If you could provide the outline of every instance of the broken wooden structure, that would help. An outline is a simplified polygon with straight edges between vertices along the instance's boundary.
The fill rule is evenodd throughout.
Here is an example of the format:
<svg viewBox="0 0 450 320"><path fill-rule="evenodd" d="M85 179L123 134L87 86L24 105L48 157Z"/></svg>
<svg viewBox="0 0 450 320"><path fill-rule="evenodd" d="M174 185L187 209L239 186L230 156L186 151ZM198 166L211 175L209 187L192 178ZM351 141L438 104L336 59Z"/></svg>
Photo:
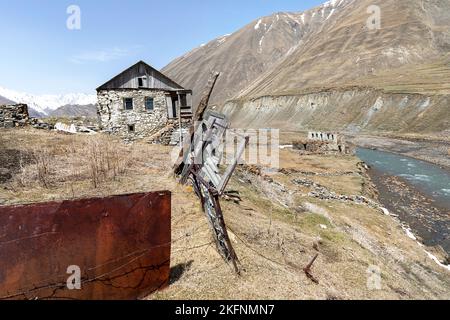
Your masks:
<svg viewBox="0 0 450 320"><path fill-rule="evenodd" d="M219 74L214 74L209 82L205 95L195 113L193 125L190 130L190 134L185 141L180 157L175 166L175 173L180 176L180 183L184 184L191 183L197 195L200 199L210 227L213 233L216 245L218 251L225 260L233 265L235 272L239 274L238 258L231 244L219 200L223 193L249 141L249 137L241 137L237 152L225 171L222 175L219 168L223 155L222 150L225 133L230 124L225 116L216 112L206 111L209 99Z"/></svg>
<svg viewBox="0 0 450 320"><path fill-rule="evenodd" d="M166 191L99 198L15 206L0 206L0 300L66 299L99 300L135 299L143 297L169 285L171 240L171 192ZM80 284L79 288L68 286L69 277L75 268L79 268Z"/></svg>

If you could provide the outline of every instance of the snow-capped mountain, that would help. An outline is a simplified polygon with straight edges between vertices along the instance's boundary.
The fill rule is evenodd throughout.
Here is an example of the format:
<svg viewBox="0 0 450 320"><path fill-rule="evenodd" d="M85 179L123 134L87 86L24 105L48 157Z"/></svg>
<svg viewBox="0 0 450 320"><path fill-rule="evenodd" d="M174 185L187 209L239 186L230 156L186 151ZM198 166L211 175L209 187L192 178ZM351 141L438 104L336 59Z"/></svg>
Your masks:
<svg viewBox="0 0 450 320"><path fill-rule="evenodd" d="M95 105L97 101L96 95L84 94L77 94L51 95L35 95L16 91L0 87L0 95L8 99L17 103L23 103L29 105L27 106L40 114L47 115L63 106L72 105L86 106L87 105Z"/></svg>

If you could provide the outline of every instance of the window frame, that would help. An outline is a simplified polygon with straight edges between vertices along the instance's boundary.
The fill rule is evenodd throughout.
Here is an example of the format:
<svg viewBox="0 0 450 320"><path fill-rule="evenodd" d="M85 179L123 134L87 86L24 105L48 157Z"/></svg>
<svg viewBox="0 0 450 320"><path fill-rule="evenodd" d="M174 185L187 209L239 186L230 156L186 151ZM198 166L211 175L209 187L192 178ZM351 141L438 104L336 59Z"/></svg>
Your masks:
<svg viewBox="0 0 450 320"><path fill-rule="evenodd" d="M144 105L145 111L150 112L154 112L154 99L155 101L154 97L145 97L144 100ZM150 100L152 101L152 107L150 110L147 106L147 101Z"/></svg>
<svg viewBox="0 0 450 320"><path fill-rule="evenodd" d="M131 97L126 97L128 98L123 98L123 106L125 111L133 111L134 109L134 99ZM131 108L128 108L127 105L127 100L131 100Z"/></svg>
<svg viewBox="0 0 450 320"><path fill-rule="evenodd" d="M145 88L149 87L147 85L148 77L146 76L142 76L138 77L138 88ZM140 83L141 81L142 85Z"/></svg>

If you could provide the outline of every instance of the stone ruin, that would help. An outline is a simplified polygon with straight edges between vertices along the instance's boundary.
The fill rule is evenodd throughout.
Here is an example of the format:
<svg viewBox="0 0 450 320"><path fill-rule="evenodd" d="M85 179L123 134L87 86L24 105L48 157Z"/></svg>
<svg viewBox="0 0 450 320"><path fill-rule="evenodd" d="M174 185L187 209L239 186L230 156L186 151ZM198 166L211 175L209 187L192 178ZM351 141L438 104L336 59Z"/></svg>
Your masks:
<svg viewBox="0 0 450 320"><path fill-rule="evenodd" d="M0 128L10 128L21 127L25 126L29 124L29 119L28 106L25 104L16 104L12 105L0 105Z"/></svg>
<svg viewBox="0 0 450 320"><path fill-rule="evenodd" d="M293 144L294 149L313 154L349 154L351 151L346 142L345 141L344 137L336 133L324 132L312 131L314 132L308 132L308 136L307 139L296 141Z"/></svg>
<svg viewBox="0 0 450 320"><path fill-rule="evenodd" d="M309 132L308 135L308 140L317 141L321 141L338 143L338 134L334 133L314 132Z"/></svg>

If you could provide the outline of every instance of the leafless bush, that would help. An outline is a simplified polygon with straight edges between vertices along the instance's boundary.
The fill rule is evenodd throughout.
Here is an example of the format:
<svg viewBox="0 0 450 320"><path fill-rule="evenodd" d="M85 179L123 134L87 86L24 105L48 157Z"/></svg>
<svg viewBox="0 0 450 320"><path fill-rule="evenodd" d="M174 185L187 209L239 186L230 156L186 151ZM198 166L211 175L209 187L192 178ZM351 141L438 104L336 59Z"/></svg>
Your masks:
<svg viewBox="0 0 450 320"><path fill-rule="evenodd" d="M40 150L37 150L33 151L33 156L34 164L37 175L38 180L40 184L46 188L49 188L50 182L50 162L51 156L48 149L44 149Z"/></svg>
<svg viewBox="0 0 450 320"><path fill-rule="evenodd" d="M77 185L83 188L86 181L93 189L99 189L103 185L113 181L119 181L126 177L129 173L142 167L140 158L147 159L142 153L146 149L134 152L134 147L125 145L119 140L112 137L102 135L94 136L50 136L42 140L36 139L36 144L25 149L29 155L29 159L20 159L18 165L20 167L14 179L17 188L31 189L37 185L48 189L64 188L73 198L77 192Z"/></svg>
<svg viewBox="0 0 450 320"><path fill-rule="evenodd" d="M97 188L102 181L115 180L121 175L125 174L128 167L131 163L132 158L128 149L109 140L101 140L94 138L87 143L87 155L89 167L89 173L90 179L94 188Z"/></svg>

